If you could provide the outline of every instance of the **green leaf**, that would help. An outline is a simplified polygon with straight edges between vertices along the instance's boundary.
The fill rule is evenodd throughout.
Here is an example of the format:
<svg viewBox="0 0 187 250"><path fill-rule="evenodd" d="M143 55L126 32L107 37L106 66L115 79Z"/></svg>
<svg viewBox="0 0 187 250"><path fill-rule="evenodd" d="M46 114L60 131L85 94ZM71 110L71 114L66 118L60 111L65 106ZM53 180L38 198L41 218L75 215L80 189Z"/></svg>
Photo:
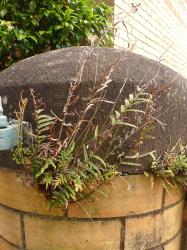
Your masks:
<svg viewBox="0 0 187 250"><path fill-rule="evenodd" d="M98 177L98 173L97 173L91 169L87 166L85 164L84 168L90 173L97 178Z"/></svg>
<svg viewBox="0 0 187 250"><path fill-rule="evenodd" d="M19 40L23 40L28 36L26 34L22 33L17 33L17 39Z"/></svg>
<svg viewBox="0 0 187 250"><path fill-rule="evenodd" d="M76 194L75 191L71 188L72 187L68 185L67 187L66 185L66 190L67 188L70 193L71 197L72 197L76 198Z"/></svg>
<svg viewBox="0 0 187 250"><path fill-rule="evenodd" d="M39 166L41 166L42 163L41 160L38 160L37 157L34 161L34 165Z"/></svg>
<svg viewBox="0 0 187 250"><path fill-rule="evenodd" d="M68 200L70 196L70 195L66 189L64 188L63 187L63 191L65 195L67 198Z"/></svg>
<svg viewBox="0 0 187 250"><path fill-rule="evenodd" d="M35 175L35 178L38 179L42 174L39 170Z"/></svg>
<svg viewBox="0 0 187 250"><path fill-rule="evenodd" d="M31 22L34 26L39 26L39 22L35 19L32 19Z"/></svg>
<svg viewBox="0 0 187 250"><path fill-rule="evenodd" d="M7 10L5 9L1 9L0 11L0 15L2 18L7 14Z"/></svg>
<svg viewBox="0 0 187 250"><path fill-rule="evenodd" d="M30 38L34 41L36 42L34 43L38 43L38 41L36 37L32 35L27 36Z"/></svg>
<svg viewBox="0 0 187 250"><path fill-rule="evenodd" d="M99 43L103 45L108 43L108 46L112 41L112 32L107 32L110 28L110 22L109 20L111 8L103 3L95 3L95 1L81 0L64 1L46 0L37 1L35 0L0 0L0 19L5 18L8 20L0 20L1 32L0 36L1 38L1 49L0 58L1 63L0 71L20 59L16 52L17 48L19 48L21 52L21 59L30 56L41 53L45 50L65 47L68 46L76 46L80 44L86 44L88 41L90 36L95 35L103 41ZM17 28L17 34L13 31ZM29 43L32 38L33 43Z"/></svg>
<svg viewBox="0 0 187 250"><path fill-rule="evenodd" d="M125 105L121 105L120 109L121 113L125 113L126 111L126 106Z"/></svg>
<svg viewBox="0 0 187 250"><path fill-rule="evenodd" d="M54 162L52 158L48 159L48 160L51 165L51 167L52 165L55 170L57 167Z"/></svg>
<svg viewBox="0 0 187 250"><path fill-rule="evenodd" d="M84 177L82 178L87 179L87 175L85 175L84 171L79 169L77 170L81 177Z"/></svg>
<svg viewBox="0 0 187 250"><path fill-rule="evenodd" d="M102 158L97 155L92 155L92 157L99 161L102 165L106 167L106 163L105 162Z"/></svg>
<svg viewBox="0 0 187 250"><path fill-rule="evenodd" d="M42 30L38 31L39 34L42 35L45 33L45 30Z"/></svg>
<svg viewBox="0 0 187 250"><path fill-rule="evenodd" d="M115 111L116 117L116 119L119 119L121 115L119 111Z"/></svg>
<svg viewBox="0 0 187 250"><path fill-rule="evenodd" d="M52 182L53 178L52 179L52 174L50 173L46 173L44 179L43 178L43 182L46 186L46 188L47 190L49 186Z"/></svg>
<svg viewBox="0 0 187 250"><path fill-rule="evenodd" d="M144 172L144 175L148 178L150 176L148 172Z"/></svg>
<svg viewBox="0 0 187 250"><path fill-rule="evenodd" d="M128 106L130 105L130 103L128 99L125 99L125 105Z"/></svg>
<svg viewBox="0 0 187 250"><path fill-rule="evenodd" d="M93 168L96 172L100 173L100 171L98 167L93 163L91 161L87 161L87 162L91 168Z"/></svg>
<svg viewBox="0 0 187 250"><path fill-rule="evenodd" d="M112 115L110 116L112 125L115 126L116 125L116 121L114 116Z"/></svg>
<svg viewBox="0 0 187 250"><path fill-rule="evenodd" d="M122 125L135 128L136 129L138 129L138 127L133 124L125 122L121 122L121 121L116 124L118 125Z"/></svg>
<svg viewBox="0 0 187 250"><path fill-rule="evenodd" d="M74 195L71 193L69 194L73 201L76 201L77 200L76 195Z"/></svg>
<svg viewBox="0 0 187 250"><path fill-rule="evenodd" d="M47 170L50 165L50 161L48 158L45 162L44 166L42 167L40 171L42 175L45 171L46 170Z"/></svg>
<svg viewBox="0 0 187 250"><path fill-rule="evenodd" d="M39 136L38 137L40 143L41 143L46 139L46 135L41 135Z"/></svg>
<svg viewBox="0 0 187 250"><path fill-rule="evenodd" d="M66 177L62 174L59 174L53 182L54 188L55 189L58 187L60 187L60 185L63 185L67 183Z"/></svg>
<svg viewBox="0 0 187 250"><path fill-rule="evenodd" d="M38 120L39 118L39 122L41 122L41 123L46 121L50 121L54 120L52 116L51 118L49 115L40 114L42 115L39 115Z"/></svg>
<svg viewBox="0 0 187 250"><path fill-rule="evenodd" d="M49 122L43 122L45 123L38 124L38 129L40 130L44 128L46 128L46 129L51 125L54 123L51 121L47 121Z"/></svg>
<svg viewBox="0 0 187 250"><path fill-rule="evenodd" d="M71 152L72 154L75 148L75 141L72 141L69 146L68 149L68 153L70 156Z"/></svg>
<svg viewBox="0 0 187 250"><path fill-rule="evenodd" d="M36 1L30 1L29 6L30 11L34 12L37 6L35 2Z"/></svg>
<svg viewBox="0 0 187 250"><path fill-rule="evenodd" d="M133 101L134 98L133 94L129 94L129 101Z"/></svg>

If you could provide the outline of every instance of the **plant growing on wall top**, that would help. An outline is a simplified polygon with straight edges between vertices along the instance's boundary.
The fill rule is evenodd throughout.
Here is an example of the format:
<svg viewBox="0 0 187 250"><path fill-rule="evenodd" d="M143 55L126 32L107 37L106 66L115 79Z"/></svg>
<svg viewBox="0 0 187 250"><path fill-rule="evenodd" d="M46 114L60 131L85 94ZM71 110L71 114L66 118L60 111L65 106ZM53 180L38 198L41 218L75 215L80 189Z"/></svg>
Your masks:
<svg viewBox="0 0 187 250"><path fill-rule="evenodd" d="M68 1L54 0L33 0L29 1L19 0L4 0L0 2L0 70L1 70L11 65L12 63L35 54L58 48L81 45L90 45L90 37L95 36L103 38L101 44L110 44L112 37L110 32L104 32L109 29L110 23L109 18L111 14L111 8L103 3L95 3L95 1L85 0L74 0Z"/></svg>
<svg viewBox="0 0 187 250"><path fill-rule="evenodd" d="M153 97L146 89L138 87L124 99L122 103L118 103L125 86L125 82L120 90L118 95L114 101L108 100L105 95L107 90L111 83L110 77L115 67L112 67L102 81L97 83L95 82L89 90L88 96L81 106L81 109L77 110L77 103L79 99L78 92L81 87L81 80L85 64L89 55L87 55L81 64L77 77L70 85L66 103L63 108L61 116L58 116L52 112L51 114L46 114L43 105L39 103L32 89L31 94L34 110L33 114L34 124L33 132L25 135L24 131L23 120L27 101L21 93L21 96L19 105L20 109L16 114L20 124L19 135L20 139L14 153L14 158L17 163L23 165L28 172L32 175L49 200L51 206L67 206L71 202L76 201L88 193L95 189L103 182L111 180L114 176L119 175L118 166L120 165L125 168L126 165L140 166L142 164L136 160L148 154L141 155L139 151L142 141L149 139L152 125L154 121L153 117L154 107ZM104 105L109 106L109 111L102 123L98 123L97 116L101 111ZM117 64L120 59L119 57L114 64ZM30 136L31 141L26 140Z"/></svg>
<svg viewBox="0 0 187 250"><path fill-rule="evenodd" d="M171 185L175 185L179 183L186 185L186 176L187 163L186 150L178 143L172 149L165 152L160 156L156 157L154 152L145 152L145 147L142 152L142 145L148 140L153 139L155 122L163 125L155 116L155 105L154 100L156 92L146 84L136 87L133 92L128 95L122 100L122 94L125 88L127 78L121 87L114 100L109 100L106 95L111 83L111 75L121 58L120 56L102 77L99 82L96 81L89 87L85 97L78 98L82 87L82 78L85 65L90 56L89 49L85 49L80 61L77 77L70 84L67 99L59 116L53 113L46 113L44 106L39 100L32 89L30 91L33 107L33 131L25 131L24 126L24 115L27 105L28 100L24 98L22 92L19 104L20 109L16 113L19 124L19 138L17 146L14 151L14 160L24 168L38 185L49 200L51 206L66 206L70 203L78 200L94 190L102 183L110 180L117 175L128 174L127 167L137 168L141 169L146 160L149 165L149 172L144 174L149 175L150 173L163 178L163 180ZM102 122L97 117L102 113Z"/></svg>
<svg viewBox="0 0 187 250"><path fill-rule="evenodd" d="M151 167L151 173L158 177L162 177L165 183L171 186L177 187L178 183L180 183L184 186L187 186L187 154L186 147L185 147L181 144L180 143L180 139L171 149L164 152L161 156L157 157L153 155ZM166 189L167 191L167 188L165 184Z"/></svg>
<svg viewBox="0 0 187 250"><path fill-rule="evenodd" d="M82 57L76 79L69 86L69 92L61 114L58 116L52 112L46 114L44 105L37 100L36 94L31 88L30 92L33 105L33 118L34 122L33 131L25 131L24 126L24 115L28 100L21 95L19 106L20 110L16 112L17 118L19 122L19 138L17 146L14 151L14 160L25 168L48 198L51 206L67 206L71 202L75 202L94 190L102 183L110 180L117 175L120 176L127 173L126 168L128 166L141 168L143 163L142 159L147 161L149 165L149 171L144 175L148 176L151 175L162 177L165 183L172 185L179 183L186 185L186 174L187 164L186 149L178 144L171 150L169 150L159 157L155 157L155 152L144 152L141 147L146 141L153 139L155 122L162 124L155 116L155 91L146 85L138 86L125 99L121 101L121 95L124 90L126 83L126 79L114 101L106 99L106 93L111 83L110 77L121 57L118 58L105 76L98 82L94 82L88 91L86 96L79 106L79 92L81 88L81 83L85 65L89 57L89 49ZM106 106L108 107L104 115L104 119L100 123L98 116Z"/></svg>

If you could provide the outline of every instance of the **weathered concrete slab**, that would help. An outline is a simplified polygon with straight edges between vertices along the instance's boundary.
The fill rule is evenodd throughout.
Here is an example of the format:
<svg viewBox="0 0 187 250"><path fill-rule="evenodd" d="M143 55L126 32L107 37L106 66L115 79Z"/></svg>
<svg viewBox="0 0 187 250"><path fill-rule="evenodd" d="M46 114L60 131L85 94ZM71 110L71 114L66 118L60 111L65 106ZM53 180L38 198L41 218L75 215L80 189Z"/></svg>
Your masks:
<svg viewBox="0 0 187 250"><path fill-rule="evenodd" d="M181 137L183 143L187 143L187 79L177 75L177 73L165 66L161 65L154 61L138 55L129 52L108 48L74 47L49 52L26 59L8 68L0 73L0 94L3 98L4 102L4 109L7 116L14 116L14 112L18 105L19 95L23 89L27 95L31 87L35 89L35 93L39 94L47 105L48 109L52 109L58 116L61 112L67 96L70 83L76 79L78 70L86 56L88 59L86 62L79 92L81 98L78 107L82 100L88 95L89 87L92 86L95 80L98 82L106 75L113 65L115 65L114 71L111 75L112 82L109 87L107 93L107 99L114 100L118 94L119 90L124 83L124 79L128 77L125 89L121 100L130 93L132 92L135 86L143 83L147 83L157 89L162 88L162 90L158 95L158 102L159 117L163 122L167 124L165 131L158 125L156 129L156 139L146 146L150 149L156 149L159 153L168 148L169 145L175 144L177 140ZM103 107L98 118L101 124L107 112L107 108ZM26 112L26 121L32 121L31 112Z"/></svg>

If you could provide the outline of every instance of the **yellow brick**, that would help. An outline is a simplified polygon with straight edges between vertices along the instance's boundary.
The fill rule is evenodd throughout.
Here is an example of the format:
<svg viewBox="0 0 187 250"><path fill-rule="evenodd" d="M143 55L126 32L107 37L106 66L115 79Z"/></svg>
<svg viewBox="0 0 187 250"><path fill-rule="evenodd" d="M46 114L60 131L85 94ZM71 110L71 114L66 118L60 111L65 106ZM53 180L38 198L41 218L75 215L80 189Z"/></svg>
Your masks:
<svg viewBox="0 0 187 250"><path fill-rule="evenodd" d="M183 202L179 203L179 204L164 211L163 214L161 213L154 215L148 215L143 217L135 218L130 218L126 220L125 229L126 234L125 235L125 250L142 250L152 248L160 244L165 242L173 237L177 233L178 233L181 228L182 215L183 207Z"/></svg>
<svg viewBox="0 0 187 250"><path fill-rule="evenodd" d="M181 245L181 235L180 233L177 237L168 244L164 246L164 250L179 250ZM183 250L185 250L184 248Z"/></svg>
<svg viewBox="0 0 187 250"><path fill-rule="evenodd" d="M64 221L50 220L31 217L25 217L26 244L29 250L119 250L120 246L120 239L121 223L118 221L95 222L87 221Z"/></svg>
<svg viewBox="0 0 187 250"><path fill-rule="evenodd" d="M163 242L162 236L163 232L162 228L163 224L162 218L160 214L158 215L151 215L141 218L135 218L127 219L125 227L125 233L126 231L125 238L125 249L128 250L142 250L151 248Z"/></svg>
<svg viewBox="0 0 187 250"><path fill-rule="evenodd" d="M134 214L139 214L148 212L154 210L160 209L162 201L162 185L160 181L156 179L153 189L151 189L151 185L149 179L142 175L136 175L132 176L127 176L123 178L117 177L110 183L104 185L92 195L79 202L80 206L76 204L70 204L68 212L68 217L88 217L88 213L91 217L96 218L121 217Z"/></svg>
<svg viewBox="0 0 187 250"><path fill-rule="evenodd" d="M184 190L182 186L181 186L177 189L170 186L167 186L168 191L166 191L165 202L164 201L164 206L168 206L180 200L184 197Z"/></svg>
<svg viewBox="0 0 187 250"><path fill-rule="evenodd" d="M17 249L6 242L4 240L0 239L0 250L15 250Z"/></svg>
<svg viewBox="0 0 187 250"><path fill-rule="evenodd" d="M165 232L165 240L168 240L174 235L181 229L183 214L183 207L184 203L182 202L176 205L177 206L171 207L172 208L166 210L163 215L164 224Z"/></svg>
<svg viewBox="0 0 187 250"><path fill-rule="evenodd" d="M16 174L16 172L1 169L0 172L0 203L10 207L13 208L24 211L42 214L53 215L64 215L64 210L60 209L53 209L49 211L48 208L48 202L44 195L38 190L36 186L35 187L31 186L26 186L22 183L18 182L18 177L22 178L20 174Z"/></svg>
<svg viewBox="0 0 187 250"><path fill-rule="evenodd" d="M0 235L7 240L17 245L22 245L21 226L20 219L20 215L8 210L4 208L0 207ZM4 250L3 248L2 250Z"/></svg>

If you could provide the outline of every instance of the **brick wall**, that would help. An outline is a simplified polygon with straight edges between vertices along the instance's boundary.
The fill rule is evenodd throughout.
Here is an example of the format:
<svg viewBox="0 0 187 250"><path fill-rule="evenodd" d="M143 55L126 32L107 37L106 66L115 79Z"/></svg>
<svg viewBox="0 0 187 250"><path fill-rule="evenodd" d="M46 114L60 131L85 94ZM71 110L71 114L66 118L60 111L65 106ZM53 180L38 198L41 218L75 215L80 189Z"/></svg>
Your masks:
<svg viewBox="0 0 187 250"><path fill-rule="evenodd" d="M150 186L150 180L143 175L131 175L123 177L117 177L110 183L106 183L100 187L97 191L76 203L71 203L65 211L63 208L54 208L48 211L48 205L47 201L42 193L38 191L37 187L23 185L17 178L26 178L20 172L4 169L0 165L0 250L7 250L20 249L29 250L81 250L85 249L94 250L98 249L115 250L132 250L149 249L180 250L181 227L183 206L183 189L177 190L169 187L172 197L164 189L162 181L156 178L152 190Z"/></svg>
<svg viewBox="0 0 187 250"><path fill-rule="evenodd" d="M178 72L187 77L187 0L141 0L137 1L129 0L114 0L114 23L120 21L116 27L116 31L114 45L117 48L126 48L130 49L134 52L156 60L161 60L161 62Z"/></svg>

